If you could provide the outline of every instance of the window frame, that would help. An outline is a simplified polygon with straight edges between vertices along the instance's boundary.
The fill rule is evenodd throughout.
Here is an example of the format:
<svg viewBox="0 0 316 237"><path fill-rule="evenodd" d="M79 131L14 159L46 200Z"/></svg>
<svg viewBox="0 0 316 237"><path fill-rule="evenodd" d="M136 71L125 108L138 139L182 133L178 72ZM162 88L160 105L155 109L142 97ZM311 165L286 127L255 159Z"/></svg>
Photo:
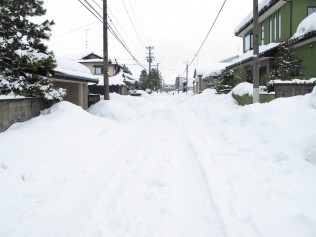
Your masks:
<svg viewBox="0 0 316 237"><path fill-rule="evenodd" d="M273 16L269 17L269 30L270 36L269 34L270 43L274 42L273 41L273 21L272 17Z"/></svg>
<svg viewBox="0 0 316 237"><path fill-rule="evenodd" d="M245 52L249 51L247 50L252 50L253 48L253 33L248 34L245 38L244 41Z"/></svg>
<svg viewBox="0 0 316 237"><path fill-rule="evenodd" d="M102 75L103 73L103 67L101 66L95 66L95 75Z"/></svg>
<svg viewBox="0 0 316 237"><path fill-rule="evenodd" d="M278 38L281 39L282 37L282 13L280 9L278 12Z"/></svg>
<svg viewBox="0 0 316 237"><path fill-rule="evenodd" d="M275 42L277 39L277 15L275 12L273 19L274 17L273 27L274 25L273 32L273 38Z"/></svg>
<svg viewBox="0 0 316 237"><path fill-rule="evenodd" d="M261 45L264 45L265 29L264 22L262 22L261 25Z"/></svg>
<svg viewBox="0 0 316 237"><path fill-rule="evenodd" d="M311 13L312 14L316 12L316 6L307 6L307 15L308 17ZM314 9L314 11L310 12L311 9Z"/></svg>

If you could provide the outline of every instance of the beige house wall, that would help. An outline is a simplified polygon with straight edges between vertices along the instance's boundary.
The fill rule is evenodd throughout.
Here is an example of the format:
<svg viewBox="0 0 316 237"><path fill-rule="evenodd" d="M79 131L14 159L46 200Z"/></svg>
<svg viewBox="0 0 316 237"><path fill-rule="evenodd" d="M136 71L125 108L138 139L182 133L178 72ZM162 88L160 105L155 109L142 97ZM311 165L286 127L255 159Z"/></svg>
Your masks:
<svg viewBox="0 0 316 237"><path fill-rule="evenodd" d="M56 87L59 87L63 88L67 90L67 94L64 98L64 100L72 103L76 105L80 106L84 109L88 109L88 84L85 82L73 82L56 79L52 78L53 82Z"/></svg>
<svg viewBox="0 0 316 237"><path fill-rule="evenodd" d="M82 62L80 63L87 67L88 67L91 72L91 73L95 75L95 67L98 66L103 66L103 62ZM110 77L115 75L115 69L114 65L110 64L108 66L108 74Z"/></svg>

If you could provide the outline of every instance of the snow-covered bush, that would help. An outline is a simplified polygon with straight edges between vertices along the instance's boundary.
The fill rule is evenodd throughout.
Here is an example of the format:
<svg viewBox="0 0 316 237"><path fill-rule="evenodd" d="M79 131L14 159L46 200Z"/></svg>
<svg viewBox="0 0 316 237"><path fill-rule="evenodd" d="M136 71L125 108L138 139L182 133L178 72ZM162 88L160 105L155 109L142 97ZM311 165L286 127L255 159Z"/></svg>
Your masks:
<svg viewBox="0 0 316 237"><path fill-rule="evenodd" d="M1 0L0 15L1 15L0 30L0 93L5 95L9 94L13 94L25 96L39 96L49 100L61 100L65 94L65 90L54 88L52 81L48 78L51 72L56 67L53 53L48 51L47 47L42 40L48 40L50 36L51 25L55 23L47 20L40 24L36 24L31 21L29 17L40 16L44 15L46 11L43 7L43 1L37 0Z"/></svg>

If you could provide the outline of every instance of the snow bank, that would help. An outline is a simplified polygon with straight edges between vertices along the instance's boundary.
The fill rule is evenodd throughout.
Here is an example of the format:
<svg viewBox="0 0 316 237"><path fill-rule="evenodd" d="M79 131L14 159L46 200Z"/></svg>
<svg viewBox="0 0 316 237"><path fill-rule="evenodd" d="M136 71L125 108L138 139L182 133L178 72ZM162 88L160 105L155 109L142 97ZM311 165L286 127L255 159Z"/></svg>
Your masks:
<svg viewBox="0 0 316 237"><path fill-rule="evenodd" d="M234 95L241 96L246 95L253 96L253 84L246 82L244 82L237 85L237 86L233 88L232 92Z"/></svg>
<svg viewBox="0 0 316 237"><path fill-rule="evenodd" d="M311 94L310 95L309 100L309 104L312 108L316 109L316 86L315 86Z"/></svg>
<svg viewBox="0 0 316 237"><path fill-rule="evenodd" d="M0 134L0 227L0 236L58 236L62 237L71 236L81 237L88 236L164 236L203 237L207 236L228 237L242 236L261 237L285 236L292 237L307 237L316 236L316 188L315 184L316 176L316 90L305 96L277 99L269 103L238 106L231 95L217 95L215 90L209 89L198 95L181 93L175 95L154 93L150 96L140 97L122 96L111 93L109 101L102 101L90 109L90 113L67 102L61 102L46 110L38 117L26 122L13 125L9 130ZM243 89L251 87L245 83Z"/></svg>

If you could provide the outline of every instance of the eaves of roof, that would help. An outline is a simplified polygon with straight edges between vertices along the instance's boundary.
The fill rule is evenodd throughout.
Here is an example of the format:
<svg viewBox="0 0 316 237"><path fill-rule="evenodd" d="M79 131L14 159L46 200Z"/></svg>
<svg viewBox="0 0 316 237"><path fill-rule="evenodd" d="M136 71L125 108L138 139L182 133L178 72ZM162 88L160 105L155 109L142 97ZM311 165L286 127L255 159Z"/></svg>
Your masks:
<svg viewBox="0 0 316 237"><path fill-rule="evenodd" d="M290 43L291 41L294 45L294 46L299 44L303 44L307 41L311 40L311 39L315 38L315 42L316 40L316 31L312 31L300 37L292 39L290 39Z"/></svg>
<svg viewBox="0 0 316 237"><path fill-rule="evenodd" d="M267 5L260 10L258 14L259 14L259 18L265 13L276 5L279 2L284 0L271 0L268 5ZM253 24L253 18L250 19L250 20L246 22L243 26L239 28L239 30L235 32L235 36L239 36L241 32L242 32L248 27L252 24Z"/></svg>
<svg viewBox="0 0 316 237"><path fill-rule="evenodd" d="M242 65L247 64L251 62L252 62L253 58L253 56L251 56L243 60L236 63L230 65L225 68L228 70L230 70ZM265 51L261 53L260 52L259 58L266 57L271 57L271 55L270 54L274 52L277 48L277 46L276 46L272 48L269 48L271 49Z"/></svg>
<svg viewBox="0 0 316 237"><path fill-rule="evenodd" d="M90 78L86 77L78 76L71 75L56 71L54 71L52 77L53 78L66 80L80 82L99 83L97 82L99 81L98 79Z"/></svg>

